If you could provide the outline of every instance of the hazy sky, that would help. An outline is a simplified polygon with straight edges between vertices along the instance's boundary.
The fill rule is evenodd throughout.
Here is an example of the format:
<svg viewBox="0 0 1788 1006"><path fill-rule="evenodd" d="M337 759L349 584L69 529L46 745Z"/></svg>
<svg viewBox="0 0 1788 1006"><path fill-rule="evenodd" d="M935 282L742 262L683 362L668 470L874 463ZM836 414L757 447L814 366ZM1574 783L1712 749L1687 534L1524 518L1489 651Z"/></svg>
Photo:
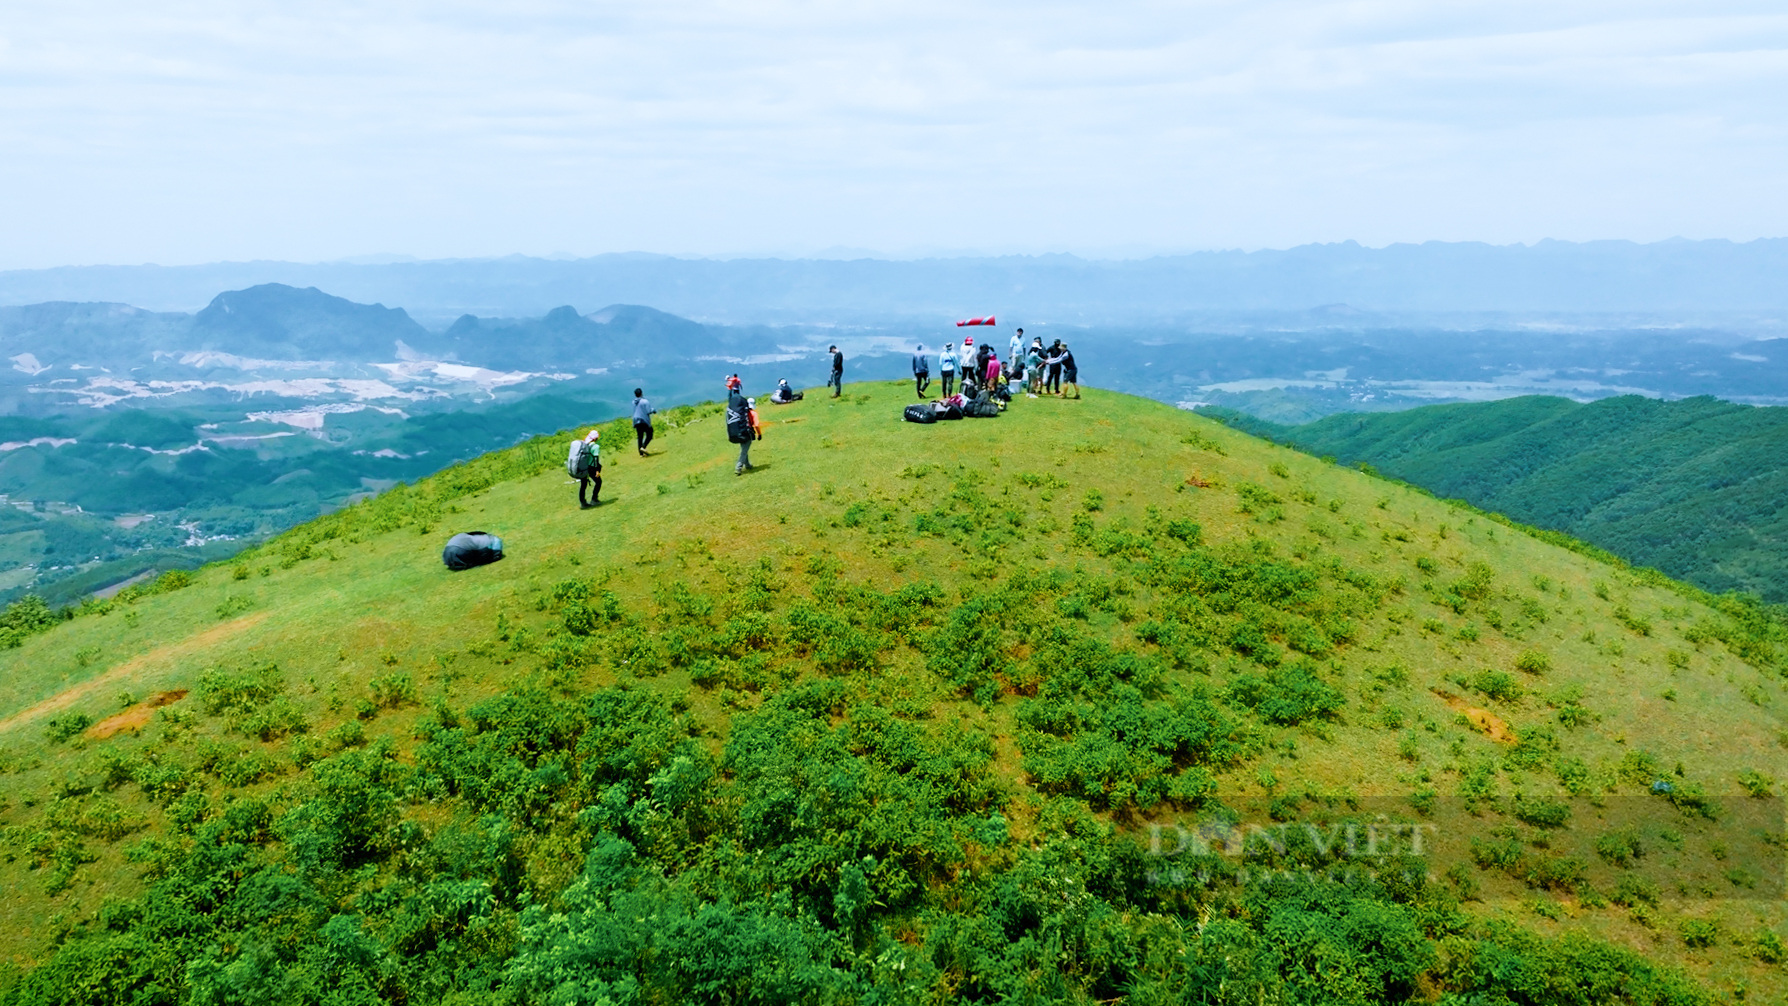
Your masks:
<svg viewBox="0 0 1788 1006"><path fill-rule="evenodd" d="M1218 247L1280 247L1315 241L1733 238L1788 235L1788 9L1780 2L1396 2L1012 3L544 2L233 3L174 0L6 0L0 17L0 268L79 263L333 258L388 251L427 257L645 250L678 253L806 253L837 246L903 253L937 249L1118 255Z"/></svg>

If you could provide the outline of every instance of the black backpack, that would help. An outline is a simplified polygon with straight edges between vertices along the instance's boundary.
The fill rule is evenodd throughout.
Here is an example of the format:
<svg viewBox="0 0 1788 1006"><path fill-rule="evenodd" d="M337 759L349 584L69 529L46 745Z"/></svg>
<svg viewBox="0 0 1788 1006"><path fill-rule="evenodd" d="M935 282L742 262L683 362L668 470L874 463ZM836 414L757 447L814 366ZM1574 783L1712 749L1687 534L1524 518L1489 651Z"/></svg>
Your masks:
<svg viewBox="0 0 1788 1006"><path fill-rule="evenodd" d="M458 571L495 562L503 558L503 544L501 538L482 531L473 531L452 536L443 551L442 558L445 565L451 570Z"/></svg>
<svg viewBox="0 0 1788 1006"><path fill-rule="evenodd" d="M744 398L735 391L729 397L725 412L728 440L734 443L743 443L754 438L749 422L748 409Z"/></svg>
<svg viewBox="0 0 1788 1006"><path fill-rule="evenodd" d="M929 404L914 404L906 406L903 415L904 421L925 424L931 424L937 422L937 415L934 409Z"/></svg>

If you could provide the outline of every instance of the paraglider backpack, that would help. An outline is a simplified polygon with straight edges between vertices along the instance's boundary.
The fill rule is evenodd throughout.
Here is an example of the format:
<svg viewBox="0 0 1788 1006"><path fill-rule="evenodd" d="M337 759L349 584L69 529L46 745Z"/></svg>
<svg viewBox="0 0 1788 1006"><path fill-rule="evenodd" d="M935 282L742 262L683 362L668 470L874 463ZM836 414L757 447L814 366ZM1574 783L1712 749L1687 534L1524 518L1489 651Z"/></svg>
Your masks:
<svg viewBox="0 0 1788 1006"><path fill-rule="evenodd" d="M753 438L749 422L748 411L742 397L736 394L729 397L725 415L729 440L734 443L742 443Z"/></svg>
<svg viewBox="0 0 1788 1006"><path fill-rule="evenodd" d="M566 465L567 472L571 477L581 479L589 477L593 471L600 470L600 459L595 446L580 438L571 442Z"/></svg>
<svg viewBox="0 0 1788 1006"><path fill-rule="evenodd" d="M442 560L449 570L459 571L500 561L504 556L502 539L483 531L457 533L451 537L443 551Z"/></svg>

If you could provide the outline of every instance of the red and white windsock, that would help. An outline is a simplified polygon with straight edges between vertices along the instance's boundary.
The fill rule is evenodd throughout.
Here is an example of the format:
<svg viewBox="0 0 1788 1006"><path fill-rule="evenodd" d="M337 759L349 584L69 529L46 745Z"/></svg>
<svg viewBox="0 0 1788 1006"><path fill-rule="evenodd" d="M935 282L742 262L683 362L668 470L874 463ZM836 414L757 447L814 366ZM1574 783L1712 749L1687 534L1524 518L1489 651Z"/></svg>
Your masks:
<svg viewBox="0 0 1788 1006"><path fill-rule="evenodd" d="M988 316L984 318L973 318L965 320L961 320L956 323L957 327L972 326L982 326L980 325L992 326L996 324L996 320L994 316Z"/></svg>

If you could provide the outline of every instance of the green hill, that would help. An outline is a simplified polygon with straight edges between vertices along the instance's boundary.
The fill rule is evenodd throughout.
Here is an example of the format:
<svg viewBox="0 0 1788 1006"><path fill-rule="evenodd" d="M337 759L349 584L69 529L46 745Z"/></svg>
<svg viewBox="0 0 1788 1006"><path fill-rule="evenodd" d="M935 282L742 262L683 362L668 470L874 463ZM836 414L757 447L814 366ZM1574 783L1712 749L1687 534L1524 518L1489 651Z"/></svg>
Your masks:
<svg viewBox="0 0 1788 1006"><path fill-rule="evenodd" d="M1582 404L1559 398L1532 396L1485 403L1439 405L1392 413L1340 414L1300 426L1277 426L1228 412L1220 418L1237 426L1346 463L1369 462L1385 474L1526 522L1582 538L1630 560L1715 591L1746 590L1777 603L1788 601L1788 409L1739 405L1704 397L1669 402L1629 395Z"/></svg>
<svg viewBox="0 0 1788 1006"><path fill-rule="evenodd" d="M0 618L1 837L0 986L8 1003L393 1003L1268 1002L1699 1003L1786 995L1781 806L1785 630L1765 609L1596 561L1414 491L1263 442L1158 403L1092 390L1083 401L1020 400L1004 417L922 427L897 422L905 382L770 409L754 472L738 478L713 405L669 411L654 456L634 457L624 421L608 423L605 504L582 512L562 471L563 439L545 438L477 459L304 525L229 562L130 588L67 619L22 603ZM438 560L446 535L474 528L504 536L508 559L452 574Z"/></svg>

